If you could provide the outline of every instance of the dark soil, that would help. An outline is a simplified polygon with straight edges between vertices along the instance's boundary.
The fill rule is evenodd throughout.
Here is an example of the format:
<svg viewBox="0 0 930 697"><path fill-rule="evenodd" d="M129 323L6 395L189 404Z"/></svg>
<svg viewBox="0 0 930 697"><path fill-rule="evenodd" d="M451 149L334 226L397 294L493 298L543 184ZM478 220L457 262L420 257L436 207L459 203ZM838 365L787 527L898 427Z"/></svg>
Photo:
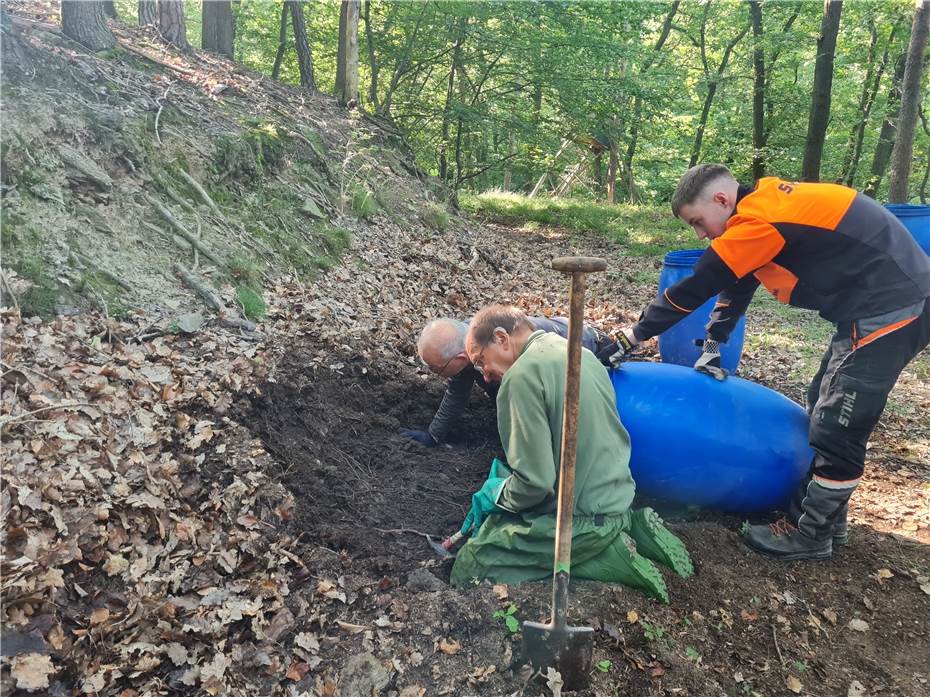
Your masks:
<svg viewBox="0 0 930 697"><path fill-rule="evenodd" d="M340 372L291 370L265 385L246 420L276 460L278 478L298 499L293 525L303 544L302 555L312 578L341 577L349 594L346 613L349 622L366 623L385 615L393 623L391 636L378 645L382 652L398 656L404 671L395 673L391 687L403 694L551 694L519 671L520 634L511 635L494 613L514 603L518 620L547 620L550 589L544 582L506 588L484 585L464 590L447 587L449 562L439 560L415 530L439 536L456 530L493 457L500 453L491 401L476 390L467 416L449 448L425 449L396 435L399 427L425 427L442 395L442 382L404 366L390 374L350 364ZM738 519L704 511L670 523L689 546L697 573L686 582L667 572L672 604L665 606L625 587L581 582L573 587L571 621L597 629L591 695L839 695L926 695L930 689L930 599L920 586L930 571L930 547L856 523L851 528L851 545L838 551L831 562L783 564L751 553L740 540ZM332 641L324 642L320 670L338 672L347 659L371 642L330 629ZM462 649L449 653L437 648L446 640L459 642ZM435 577L435 589L422 586L423 570ZM851 619L868 623L863 632L849 626ZM291 365L304 365L297 348Z"/></svg>

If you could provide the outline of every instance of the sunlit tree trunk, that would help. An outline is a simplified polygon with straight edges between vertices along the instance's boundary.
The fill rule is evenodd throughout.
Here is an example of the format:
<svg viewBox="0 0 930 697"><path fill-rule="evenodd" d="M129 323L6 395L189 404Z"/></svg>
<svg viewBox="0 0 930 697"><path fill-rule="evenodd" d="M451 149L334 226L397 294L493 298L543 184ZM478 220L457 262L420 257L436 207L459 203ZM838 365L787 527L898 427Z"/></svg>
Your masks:
<svg viewBox="0 0 930 697"><path fill-rule="evenodd" d="M830 112L832 87L834 58L842 8L842 0L825 0L820 35L817 42L817 50L812 97L801 177L803 181L819 181L821 164L828 120Z"/></svg>
<svg viewBox="0 0 930 697"><path fill-rule="evenodd" d="M336 92L341 105L345 106L354 103L358 103L359 66L358 61L358 32L360 5L358 0L343 0L339 31L339 55L337 60L336 83Z"/></svg>
<svg viewBox="0 0 930 697"><path fill-rule="evenodd" d="M908 199L908 184L912 163L914 135L921 95L920 88L923 69L923 59L926 49L930 32L930 3L926 0L917 0L908 49L902 88L902 98L898 121L898 129L891 157L891 171L889 177L889 201L895 203L905 203Z"/></svg>

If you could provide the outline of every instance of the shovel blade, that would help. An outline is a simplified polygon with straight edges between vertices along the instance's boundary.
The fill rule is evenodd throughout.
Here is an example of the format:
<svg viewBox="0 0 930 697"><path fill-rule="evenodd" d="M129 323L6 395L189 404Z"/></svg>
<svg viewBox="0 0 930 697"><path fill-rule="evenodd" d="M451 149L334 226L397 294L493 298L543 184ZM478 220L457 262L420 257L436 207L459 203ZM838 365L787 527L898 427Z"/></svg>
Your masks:
<svg viewBox="0 0 930 697"><path fill-rule="evenodd" d="M594 630L590 627L577 627L567 626L557 629L551 624L525 622L523 626L523 658L536 669L544 673L549 666L558 670L562 677L564 689L568 691L582 689L588 685L593 657Z"/></svg>
<svg viewBox="0 0 930 697"><path fill-rule="evenodd" d="M442 559L454 558L456 556L452 553L439 542L438 542L431 537L427 536L427 540L430 546L437 555Z"/></svg>

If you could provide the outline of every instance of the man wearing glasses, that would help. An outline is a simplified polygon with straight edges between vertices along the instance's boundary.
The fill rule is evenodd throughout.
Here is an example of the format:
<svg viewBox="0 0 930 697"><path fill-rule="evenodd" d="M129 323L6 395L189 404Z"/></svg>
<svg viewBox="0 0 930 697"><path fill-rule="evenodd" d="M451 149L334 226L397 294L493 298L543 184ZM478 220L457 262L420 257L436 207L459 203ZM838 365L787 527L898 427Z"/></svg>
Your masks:
<svg viewBox="0 0 930 697"><path fill-rule="evenodd" d="M434 447L446 440L451 430L460 420L467 406L473 385L477 384L482 389L492 398L496 397L500 376L484 374L472 364L465 351L465 338L470 323L448 318L439 318L428 323L422 331L417 344L418 354L429 370L440 377L448 379L446 390L439 407L427 430L401 429L400 434L427 447ZM535 329L567 337L568 325L566 318L529 317ZM596 328L586 325L583 330L582 345L595 353L611 343L610 337Z"/></svg>
<svg viewBox="0 0 930 697"><path fill-rule="evenodd" d="M551 574L567 358L566 339L540 330L515 306L493 305L481 311L473 319L465 342L467 358L488 378L500 381L497 403L498 428L508 463L495 462L487 481L472 498L472 507L461 529L472 537L459 551L451 575L451 583L464 586L477 579L509 584L541 579ZM618 416L612 382L592 351L582 351L576 461L575 514L572 537L572 576L607 582L621 582L668 603L666 584L653 559L669 567L685 578L694 570L685 547L651 509L630 510L636 488L629 469L630 439Z"/></svg>

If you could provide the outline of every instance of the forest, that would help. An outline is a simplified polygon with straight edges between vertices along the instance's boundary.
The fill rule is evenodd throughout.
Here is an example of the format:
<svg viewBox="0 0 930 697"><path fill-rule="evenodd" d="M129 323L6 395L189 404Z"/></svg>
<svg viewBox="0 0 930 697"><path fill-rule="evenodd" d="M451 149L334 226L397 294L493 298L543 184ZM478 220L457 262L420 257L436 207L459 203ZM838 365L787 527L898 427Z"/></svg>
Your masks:
<svg viewBox="0 0 930 697"><path fill-rule="evenodd" d="M670 2L379 0L2 0L0 18L0 692L16 697L207 695L295 697L717 697L926 697L930 686L930 355L927 343L929 267L917 244L929 251L928 0L674 0ZM612 531L635 519L645 537L615 536L608 573L635 566L643 579L572 575L565 616L591 640L585 687L572 691L557 669L527 661L527 627L552 618L554 557L547 542L532 561L544 571L530 580L456 578L456 566L497 513L453 546L512 445L502 441L501 403L481 370L519 333L499 326L478 352L464 345L438 363L424 349L424 329L440 317L465 332L482 307L509 304L546 328L546 342L582 313L586 337L611 350L608 369L582 350L608 426L594 435L629 433L626 445L602 448L603 501L633 500L606 523ZM815 268L804 253L790 261L807 283L843 282L830 301L865 298L885 324L859 337L859 317L848 334L779 287L755 294L717 358L699 308L678 324L699 328L683 342L699 359L671 360L658 333L612 361L627 330L716 253L669 206L682 173L695 163L725 163L742 184L768 176L769 192L832 192L886 223L855 232L885 235L883 244L849 246L865 260L854 275L826 249ZM879 421L836 432L865 462L861 479L839 481L814 547L790 559L758 551L752 534L800 536L785 515L814 475L811 403L829 402L848 420L858 397ZM533 440L553 447L546 506L563 481L550 422L535 421ZM892 365L895 379L824 379L826 369L868 369ZM459 410L436 438L431 430L453 394ZM846 244L844 234L810 225L823 245ZM568 280L564 258L591 271ZM713 501L677 494L710 489L721 495ZM916 281L885 292L905 268Z"/></svg>
<svg viewBox="0 0 930 697"><path fill-rule="evenodd" d="M682 170L699 162L724 162L746 181L772 174L791 179L836 181L893 201L926 200L930 167L930 129L924 107L927 73L907 64L914 14L913 1L847 2L416 2L161 2L158 18L147 2L120 1L105 3L81 2L82 12L108 12L128 23L151 17L173 43L217 52L282 81L332 94L393 122L402 130L422 167L445 182L451 193L497 189L527 193L576 194L607 202L659 202L667 200ZM894 177L901 182L889 197Z"/></svg>

